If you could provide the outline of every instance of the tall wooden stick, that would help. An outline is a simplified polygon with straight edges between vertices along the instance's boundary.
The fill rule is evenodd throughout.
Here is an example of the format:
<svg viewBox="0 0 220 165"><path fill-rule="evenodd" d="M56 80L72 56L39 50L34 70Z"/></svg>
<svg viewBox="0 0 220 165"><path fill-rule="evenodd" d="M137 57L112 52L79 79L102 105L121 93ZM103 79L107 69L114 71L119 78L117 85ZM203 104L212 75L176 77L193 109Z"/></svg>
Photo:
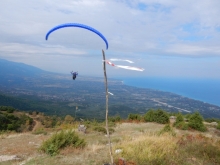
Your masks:
<svg viewBox="0 0 220 165"><path fill-rule="evenodd" d="M109 145L109 149L111 161L111 164L113 165L114 161L113 163L112 148L111 141L109 132L108 123L108 87L107 80L106 67L105 58L105 54L104 50L102 50L103 58L103 66L104 74L105 82L106 98L106 128L108 140Z"/></svg>

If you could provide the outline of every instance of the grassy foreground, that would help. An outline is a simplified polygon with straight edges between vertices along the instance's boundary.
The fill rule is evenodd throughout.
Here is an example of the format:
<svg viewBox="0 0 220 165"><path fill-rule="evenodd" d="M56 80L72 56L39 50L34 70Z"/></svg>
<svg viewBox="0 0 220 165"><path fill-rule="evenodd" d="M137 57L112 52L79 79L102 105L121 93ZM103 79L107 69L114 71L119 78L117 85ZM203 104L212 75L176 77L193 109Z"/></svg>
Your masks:
<svg viewBox="0 0 220 165"><path fill-rule="evenodd" d="M212 127L208 128L208 131L203 133L195 131L188 131L178 130L174 128L163 130L165 125L153 123L120 123L115 126L114 131L111 136L113 147L115 164L118 164L118 159L123 157L127 164L144 165L198 165L202 164L209 165L216 165L220 164L220 138L218 130ZM29 133L6 135L1 135L0 140L0 155L9 155L13 154L22 159L9 161L0 162L0 165L52 165L97 165L101 165L105 163L110 162L109 153L107 142L107 138L104 133L95 131L91 127L86 134L76 131L79 137L84 139L87 144L84 148L67 147L61 150L57 156L50 156L38 150L45 140L49 139L56 132L52 131L47 131L47 134L37 134ZM76 129L76 126L69 127L67 128ZM116 150L122 152L115 153Z"/></svg>
<svg viewBox="0 0 220 165"><path fill-rule="evenodd" d="M185 135L178 137L173 137L169 134L161 136L155 135L145 134L134 139L124 139L123 143L117 146L123 150L120 156L133 163L143 165L145 164L150 165L162 165L179 164L183 165L200 164L220 164L220 143L207 138L201 135Z"/></svg>

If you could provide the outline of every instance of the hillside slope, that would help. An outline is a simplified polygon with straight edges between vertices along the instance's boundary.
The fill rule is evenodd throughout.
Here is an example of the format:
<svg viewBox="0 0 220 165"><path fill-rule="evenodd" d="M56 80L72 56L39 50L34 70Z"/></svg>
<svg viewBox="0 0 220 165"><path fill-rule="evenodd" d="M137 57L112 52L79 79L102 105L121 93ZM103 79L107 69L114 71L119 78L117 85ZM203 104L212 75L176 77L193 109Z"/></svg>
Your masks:
<svg viewBox="0 0 220 165"><path fill-rule="evenodd" d="M42 73L46 71L44 71L36 67L30 66L32 65L26 65L28 64L14 62L2 59L0 59L0 76L4 78L4 76L21 76L19 77L26 76L34 76Z"/></svg>
<svg viewBox="0 0 220 165"><path fill-rule="evenodd" d="M157 134L163 129L164 125L153 123L118 123L114 128L115 132L111 136L113 147L113 152L114 160L118 163L119 158L123 157L128 162L133 165L143 165L147 164L152 165L160 165L181 164L186 165L209 164L220 164L220 149L219 151L220 132L216 133L214 128L209 128L209 132L202 133L195 131L182 131L174 129L175 137L168 132L161 135ZM46 139L50 138L55 133L54 130L43 130L47 133L37 135L29 132L20 134L1 134L0 137L0 165L12 165L19 164L28 165L41 164L48 165L52 164L57 165L61 164L64 165L70 165L74 164L81 165L85 165L92 164L90 165L102 164L110 162L107 137L102 133L89 129L87 133L85 134L78 132L76 124L68 127L75 130L80 137L84 139L88 143L84 149L75 149L71 147L68 147L62 150L58 156L48 156L47 154L39 152L39 148ZM2 161L4 157L5 160L11 158L11 161ZM61 128L55 128L58 130Z"/></svg>

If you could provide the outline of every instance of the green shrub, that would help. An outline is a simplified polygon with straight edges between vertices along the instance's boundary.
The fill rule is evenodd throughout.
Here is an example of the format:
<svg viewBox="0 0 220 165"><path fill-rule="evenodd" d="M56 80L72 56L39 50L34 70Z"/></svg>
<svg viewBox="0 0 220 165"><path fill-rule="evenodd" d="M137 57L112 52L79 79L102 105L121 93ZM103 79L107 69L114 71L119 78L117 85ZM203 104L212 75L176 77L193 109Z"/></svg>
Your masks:
<svg viewBox="0 0 220 165"><path fill-rule="evenodd" d="M170 125L171 124L167 124L160 130L159 135L166 133L168 133L174 136L176 135L176 134L173 129Z"/></svg>
<svg viewBox="0 0 220 165"><path fill-rule="evenodd" d="M95 119L91 120L90 121L88 120L84 122L87 127L92 126L96 126L100 125L100 122L99 122Z"/></svg>
<svg viewBox="0 0 220 165"><path fill-rule="evenodd" d="M188 130L188 124L185 123L183 116L181 113L178 113L176 119L175 123L174 124L175 127L179 129L186 130Z"/></svg>
<svg viewBox="0 0 220 165"><path fill-rule="evenodd" d="M16 116L10 113L3 113L5 114L0 114L0 131L3 130L7 130L12 131L21 132L25 130L29 130L27 129L32 125L33 121L34 120L29 117L23 114L21 115L16 115Z"/></svg>
<svg viewBox="0 0 220 165"><path fill-rule="evenodd" d="M128 120L135 120L140 121L141 119L141 115L137 114L129 114L128 116Z"/></svg>
<svg viewBox="0 0 220 165"><path fill-rule="evenodd" d="M13 107L9 106L0 106L0 110L3 111L7 111L7 113L13 113L15 109Z"/></svg>
<svg viewBox="0 0 220 165"><path fill-rule="evenodd" d="M40 150L52 156L54 156L58 154L60 150L60 149L64 148L68 146L71 146L77 148L81 148L85 147L86 143L85 143L84 139L80 139L75 133L75 132L70 130L68 131L62 131L53 135L52 137L44 142L43 143L40 148Z"/></svg>
<svg viewBox="0 0 220 165"><path fill-rule="evenodd" d="M181 122L180 122L176 124L175 125L176 128L184 130L188 130L189 127L188 124L183 121Z"/></svg>
<svg viewBox="0 0 220 165"><path fill-rule="evenodd" d="M112 122L120 122L121 121L121 117L120 116L116 116L114 117L109 117L109 119L108 120Z"/></svg>
<svg viewBox="0 0 220 165"><path fill-rule="evenodd" d="M220 120L215 118L209 118L204 120L209 123L214 122L220 122Z"/></svg>
<svg viewBox="0 0 220 165"><path fill-rule="evenodd" d="M95 127L94 130L100 132L107 134L105 133L107 132L105 128L103 127L97 126L99 127Z"/></svg>
<svg viewBox="0 0 220 165"><path fill-rule="evenodd" d="M100 132L101 132L105 134L107 134L106 128L99 126L97 127L95 127L94 130ZM113 128L109 128L109 133L112 134L115 130Z"/></svg>
<svg viewBox="0 0 220 165"><path fill-rule="evenodd" d="M13 108L8 108L7 111L7 113L13 113L15 109Z"/></svg>
<svg viewBox="0 0 220 165"><path fill-rule="evenodd" d="M108 127L115 127L116 125L116 123L114 122L108 122ZM104 122L104 124L105 124L105 123Z"/></svg>
<svg viewBox="0 0 220 165"><path fill-rule="evenodd" d="M195 112L194 115L193 113L189 119L188 127L189 125L189 127L199 131L202 131L203 132L207 130L208 129L204 126L203 121L203 119L201 115L200 116L199 112Z"/></svg>
<svg viewBox="0 0 220 165"><path fill-rule="evenodd" d="M164 111L159 109L155 111L154 114L154 121L161 124L165 124L169 123L170 119L169 121L169 117L168 114Z"/></svg>
<svg viewBox="0 0 220 165"><path fill-rule="evenodd" d="M155 121L154 112L156 111L152 110L149 110L144 116L144 120L147 122L154 122Z"/></svg>
<svg viewBox="0 0 220 165"><path fill-rule="evenodd" d="M183 115L180 113L178 113L176 119L175 123L177 124L183 122L184 120Z"/></svg>
<svg viewBox="0 0 220 165"><path fill-rule="evenodd" d="M8 124L7 126L7 130L11 131L16 130L17 130L19 126L15 123L11 124Z"/></svg>
<svg viewBox="0 0 220 165"><path fill-rule="evenodd" d="M161 124L165 124L169 123L169 117L168 113L164 111L159 109L157 110L156 111L151 109L151 110L148 111L144 116L144 120L147 122L156 122Z"/></svg>

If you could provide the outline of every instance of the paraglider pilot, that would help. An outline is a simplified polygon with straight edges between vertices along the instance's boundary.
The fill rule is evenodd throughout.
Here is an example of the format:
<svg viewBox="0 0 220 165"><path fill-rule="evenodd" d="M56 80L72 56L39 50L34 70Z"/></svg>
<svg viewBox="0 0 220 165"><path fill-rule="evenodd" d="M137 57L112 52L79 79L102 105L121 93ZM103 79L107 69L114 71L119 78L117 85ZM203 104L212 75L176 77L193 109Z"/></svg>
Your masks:
<svg viewBox="0 0 220 165"><path fill-rule="evenodd" d="M74 71L71 72L73 80L75 80L77 75L78 75L78 72L72 72Z"/></svg>

